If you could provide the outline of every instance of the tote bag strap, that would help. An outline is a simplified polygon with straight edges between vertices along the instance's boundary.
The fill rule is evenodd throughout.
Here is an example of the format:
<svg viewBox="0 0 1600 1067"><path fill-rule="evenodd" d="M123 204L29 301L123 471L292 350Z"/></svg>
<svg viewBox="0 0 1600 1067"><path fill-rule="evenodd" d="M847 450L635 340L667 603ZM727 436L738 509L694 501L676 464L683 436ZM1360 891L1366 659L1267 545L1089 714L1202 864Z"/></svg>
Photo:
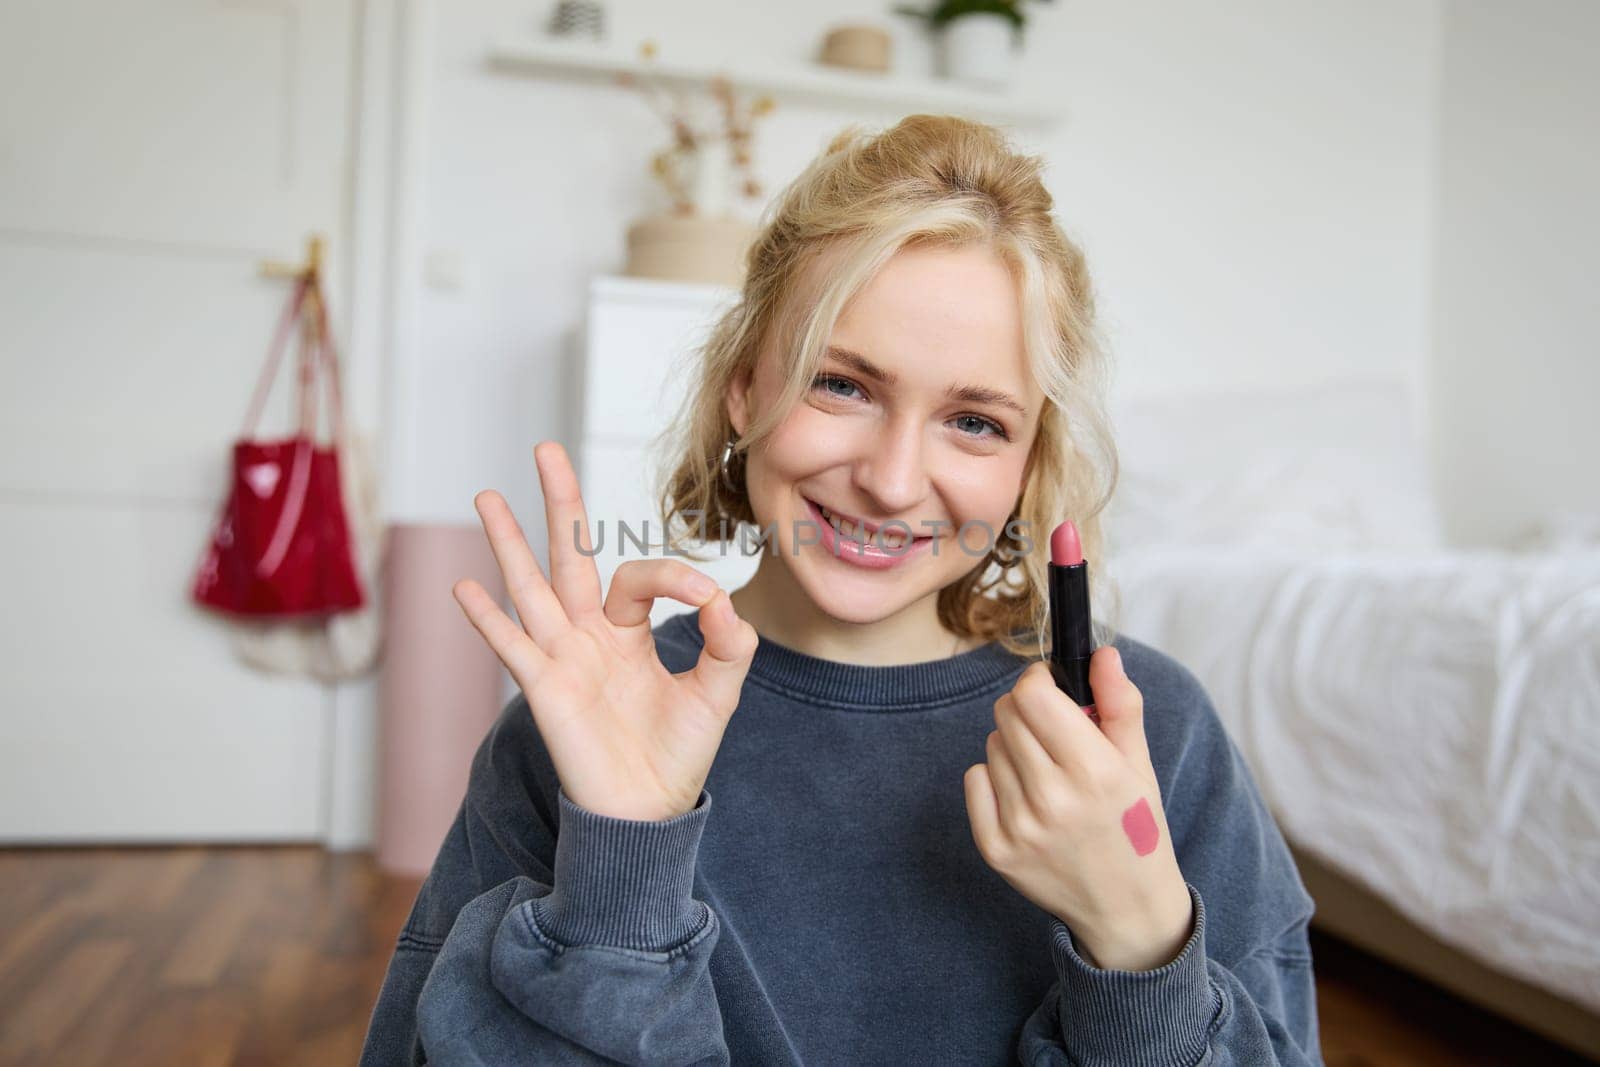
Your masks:
<svg viewBox="0 0 1600 1067"><path fill-rule="evenodd" d="M297 314L309 298L313 319L301 348L299 361L300 399L300 433L291 455L284 505L262 558L255 565L260 577L269 578L284 560L300 522L308 494L317 423L315 388L319 368L325 373L329 392L333 438L331 446L336 454L342 442L343 422L336 353L319 275L312 274L301 279L275 342L267 374L263 379L251 414L250 427L259 416L259 407L268 392L286 334L285 323L291 327Z"/></svg>
<svg viewBox="0 0 1600 1067"><path fill-rule="evenodd" d="M312 297L316 319L318 349L323 371L326 375L333 442L333 447L337 450L343 441L344 428L338 358L328 312L327 303L322 291L320 273L313 284ZM314 417L307 432L314 437Z"/></svg>
<svg viewBox="0 0 1600 1067"><path fill-rule="evenodd" d="M319 367L326 375L335 448L342 441L343 425L342 400L337 357L319 273L299 277L277 326L262 373L258 381L240 436L247 439L253 434L276 377L277 370L292 329L309 300L314 321L308 344L301 348L299 370L300 404L300 430L308 437L315 438L317 417L314 396L315 381Z"/></svg>
<svg viewBox="0 0 1600 1067"><path fill-rule="evenodd" d="M296 282L295 287L280 319L270 346L266 362L258 381L240 436L244 439L251 438L270 390L290 332L299 316L310 288L308 277L302 275Z"/></svg>

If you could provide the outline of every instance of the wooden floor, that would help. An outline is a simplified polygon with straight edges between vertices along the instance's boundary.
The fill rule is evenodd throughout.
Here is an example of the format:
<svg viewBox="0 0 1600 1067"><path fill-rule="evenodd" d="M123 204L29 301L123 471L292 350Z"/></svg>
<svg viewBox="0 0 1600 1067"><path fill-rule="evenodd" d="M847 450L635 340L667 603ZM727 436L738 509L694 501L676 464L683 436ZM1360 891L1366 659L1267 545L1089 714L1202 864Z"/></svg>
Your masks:
<svg viewBox="0 0 1600 1067"><path fill-rule="evenodd" d="M312 846L267 848L33 849L0 852L0 1063L91 1065L353 1064L358 1057L369 1013L393 944L420 882L382 877L364 854L330 854Z"/></svg>
<svg viewBox="0 0 1600 1067"><path fill-rule="evenodd" d="M0 1063L73 1065L354 1064L372 1006L391 948L420 883L380 875L366 855L330 854L309 846L268 848L28 849L0 851ZM1329 1067L1532 1064L1550 1067L1588 1062L1410 978L1339 942L1317 934L1314 941L1324 1056Z"/></svg>

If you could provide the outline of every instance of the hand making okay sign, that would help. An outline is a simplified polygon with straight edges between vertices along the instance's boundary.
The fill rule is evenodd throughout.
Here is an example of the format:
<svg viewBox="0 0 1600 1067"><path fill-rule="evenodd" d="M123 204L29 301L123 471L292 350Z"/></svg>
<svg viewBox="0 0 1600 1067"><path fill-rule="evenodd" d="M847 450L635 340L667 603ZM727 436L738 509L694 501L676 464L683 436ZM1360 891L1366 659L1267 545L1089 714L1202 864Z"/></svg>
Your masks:
<svg viewBox="0 0 1600 1067"><path fill-rule="evenodd" d="M560 443L545 440L533 449L546 507L551 575L548 581L504 498L490 489L473 499L522 624L508 617L480 583L465 578L452 588L463 610L521 687L568 799L589 811L618 818L659 821L693 810L733 712L759 639L753 626L738 617L729 598L713 580L679 560L663 558L625 561L615 573L603 604L583 500L572 465ZM659 595L697 606L705 647L694 669L672 674L657 656L650 621L650 607Z"/></svg>

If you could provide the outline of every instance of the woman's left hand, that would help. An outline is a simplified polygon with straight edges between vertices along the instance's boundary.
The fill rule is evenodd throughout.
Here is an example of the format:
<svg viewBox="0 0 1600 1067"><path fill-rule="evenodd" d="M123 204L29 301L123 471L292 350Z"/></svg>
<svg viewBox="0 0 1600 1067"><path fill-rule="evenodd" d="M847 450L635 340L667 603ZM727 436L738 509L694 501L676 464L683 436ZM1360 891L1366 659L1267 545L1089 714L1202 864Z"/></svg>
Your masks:
<svg viewBox="0 0 1600 1067"><path fill-rule="evenodd" d="M1192 933L1193 905L1175 856L1143 730L1143 695L1124 673L1117 649L1104 645L1090 657L1090 683L1100 721L1099 727L1054 682L1047 663L1037 661L1024 670L1013 688L993 705L997 729L987 736L988 761L969 768L964 777L967 810L975 842L985 862L1023 895L1070 927L1077 950L1102 969L1151 970L1174 960Z"/></svg>

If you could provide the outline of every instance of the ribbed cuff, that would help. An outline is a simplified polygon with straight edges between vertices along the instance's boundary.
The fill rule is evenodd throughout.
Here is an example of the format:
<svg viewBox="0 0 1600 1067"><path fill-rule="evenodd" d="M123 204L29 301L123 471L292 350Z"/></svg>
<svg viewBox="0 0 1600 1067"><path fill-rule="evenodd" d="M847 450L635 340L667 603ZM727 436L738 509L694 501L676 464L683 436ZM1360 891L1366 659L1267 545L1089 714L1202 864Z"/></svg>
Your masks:
<svg viewBox="0 0 1600 1067"><path fill-rule="evenodd" d="M711 808L711 795L703 789L694 809L666 820L633 820L601 815L575 804L558 785L559 822L551 893L530 902L534 920L549 937L565 945L601 945L664 952L685 941L707 921L706 909L694 901L691 894L699 843Z"/></svg>
<svg viewBox="0 0 1600 1067"><path fill-rule="evenodd" d="M1068 927L1057 919L1052 925L1053 956L1061 985L1059 1008L1063 1039L1077 1063L1085 1065L1190 1065L1202 1062L1214 1023L1222 1007L1222 996L1209 977L1205 944L1205 908L1197 888L1186 882L1194 908L1194 930L1177 957L1162 967L1147 971L1103 969L1091 965L1077 953Z"/></svg>

